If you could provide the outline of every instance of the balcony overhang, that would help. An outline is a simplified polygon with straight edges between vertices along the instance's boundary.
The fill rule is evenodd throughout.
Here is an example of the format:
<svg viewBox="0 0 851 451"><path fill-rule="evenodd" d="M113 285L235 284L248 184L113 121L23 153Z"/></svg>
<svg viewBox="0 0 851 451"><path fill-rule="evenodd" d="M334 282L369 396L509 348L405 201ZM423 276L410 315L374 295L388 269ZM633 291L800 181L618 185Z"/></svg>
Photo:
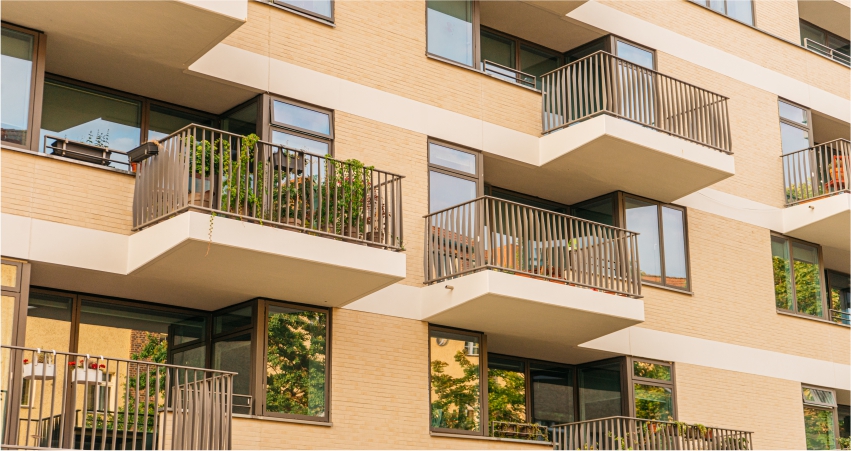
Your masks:
<svg viewBox="0 0 851 451"><path fill-rule="evenodd" d="M734 156L622 119L603 114L540 137L539 155L507 155L485 154L485 180L494 185L569 204L619 190L667 202L673 201L735 175ZM564 180L570 180L570 190L564 190Z"/></svg>
<svg viewBox="0 0 851 451"><path fill-rule="evenodd" d="M846 252L851 252L851 193L843 193L831 196L824 197L803 203L784 209L783 214L784 229L786 234L799 239L842 250Z"/></svg>
<svg viewBox="0 0 851 451"><path fill-rule="evenodd" d="M402 280L406 275L405 254L266 226L218 217L212 220L209 214L186 212L129 236L3 214L2 245L4 255L28 260L33 264L32 285L79 291L213 311L257 296L327 307L339 307Z"/></svg>
<svg viewBox="0 0 851 451"><path fill-rule="evenodd" d="M487 333L489 351L504 354L526 355L535 358L566 362L583 361L583 349L586 354L593 352L577 346L583 343L642 322L644 318L644 305L642 300L553 282L489 270L485 270L424 287L422 295L422 319L431 323Z"/></svg>

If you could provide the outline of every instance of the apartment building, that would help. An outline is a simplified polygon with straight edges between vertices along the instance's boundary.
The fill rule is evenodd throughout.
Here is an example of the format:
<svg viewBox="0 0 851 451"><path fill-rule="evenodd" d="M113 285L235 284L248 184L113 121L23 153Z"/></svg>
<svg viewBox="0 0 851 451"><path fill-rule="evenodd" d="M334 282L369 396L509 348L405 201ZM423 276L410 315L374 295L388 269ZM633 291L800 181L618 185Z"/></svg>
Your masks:
<svg viewBox="0 0 851 451"><path fill-rule="evenodd" d="M849 10L848 0L550 0L302 0L6 1L2 5L2 139L0 190L2 446L7 448L168 449L399 448L516 449L848 449L851 430L851 236Z"/></svg>

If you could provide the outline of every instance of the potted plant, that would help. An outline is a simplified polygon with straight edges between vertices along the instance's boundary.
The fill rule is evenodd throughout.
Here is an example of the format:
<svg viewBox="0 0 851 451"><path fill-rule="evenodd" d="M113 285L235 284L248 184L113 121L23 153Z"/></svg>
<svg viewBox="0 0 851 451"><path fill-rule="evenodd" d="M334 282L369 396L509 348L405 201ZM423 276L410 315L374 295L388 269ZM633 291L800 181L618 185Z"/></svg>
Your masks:
<svg viewBox="0 0 851 451"><path fill-rule="evenodd" d="M102 383L104 379L105 365L94 362L87 362L82 359L78 362L70 361L69 366L72 370L72 381L78 384L86 384L90 385Z"/></svg>
<svg viewBox="0 0 851 451"><path fill-rule="evenodd" d="M53 363L45 362L38 362L30 363L29 359L24 359L23 374L23 379L46 380L53 380L55 377L55 366Z"/></svg>
<svg viewBox="0 0 851 451"><path fill-rule="evenodd" d="M51 153L55 155L87 162L100 165L108 165L112 153L108 150L109 130L104 134L100 134L99 130L95 136L90 131L86 142L79 142L58 138L53 141L49 147L52 151Z"/></svg>

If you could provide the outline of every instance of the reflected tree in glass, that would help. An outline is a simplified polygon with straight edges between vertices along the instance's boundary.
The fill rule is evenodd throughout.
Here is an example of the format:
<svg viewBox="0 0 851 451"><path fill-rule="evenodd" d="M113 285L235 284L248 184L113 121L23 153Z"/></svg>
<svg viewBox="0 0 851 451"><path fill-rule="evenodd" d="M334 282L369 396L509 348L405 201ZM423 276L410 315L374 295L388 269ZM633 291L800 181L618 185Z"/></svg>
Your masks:
<svg viewBox="0 0 851 451"><path fill-rule="evenodd" d="M818 257L818 250L814 247L794 242L792 245L793 251L795 291L798 312L810 315L818 316L822 316L822 302L820 276Z"/></svg>
<svg viewBox="0 0 851 451"><path fill-rule="evenodd" d="M520 423L526 423L526 384L524 371L490 367L488 371L488 412L490 422L496 421Z"/></svg>
<svg viewBox="0 0 851 451"><path fill-rule="evenodd" d="M833 415L833 411L804 406L804 413L807 450L822 450L835 449L835 439Z"/></svg>
<svg viewBox="0 0 851 451"><path fill-rule="evenodd" d="M772 251L772 260L774 280L776 307L782 309L791 310L793 301L791 287L791 271L788 247L787 243L784 239L777 237L772 237L771 247Z"/></svg>
<svg viewBox="0 0 851 451"><path fill-rule="evenodd" d="M470 361L463 350L458 350L454 356L454 368L450 367L450 363L436 359L430 360L432 399L431 403L432 421L432 427L475 431L479 430L480 405L479 400L480 393L479 386L479 365ZM449 373L458 373L455 376Z"/></svg>
<svg viewBox="0 0 851 451"><path fill-rule="evenodd" d="M672 396L672 391L668 388L650 385L640 384L634 384L635 412L637 418L661 421L673 421Z"/></svg>

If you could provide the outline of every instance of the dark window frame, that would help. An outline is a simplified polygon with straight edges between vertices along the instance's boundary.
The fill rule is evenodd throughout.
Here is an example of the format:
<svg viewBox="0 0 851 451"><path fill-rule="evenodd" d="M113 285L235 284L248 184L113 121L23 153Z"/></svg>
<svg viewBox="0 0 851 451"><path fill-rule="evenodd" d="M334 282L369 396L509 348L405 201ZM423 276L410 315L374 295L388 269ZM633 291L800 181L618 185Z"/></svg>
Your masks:
<svg viewBox="0 0 851 451"><path fill-rule="evenodd" d="M838 407L839 405L835 388L823 387L810 384L801 384L801 391L802 409L809 408L825 411L831 411L834 425L834 449L838 449L839 430ZM833 394L834 404L833 406L828 406L816 403L809 403L803 399L803 390L807 388L828 391Z"/></svg>
<svg viewBox="0 0 851 451"><path fill-rule="evenodd" d="M634 41L623 38L617 35L610 35L611 38L612 54L622 59L623 59L617 52L617 45L618 41L619 41L631 46L651 53L653 65L650 69L656 71L658 70L658 66L657 53L655 49L646 46L638 43ZM630 62L632 64L638 65L639 64Z"/></svg>
<svg viewBox="0 0 851 451"><path fill-rule="evenodd" d="M617 53L617 41L621 41L627 44L652 53L653 59L653 65L652 70L658 71L658 61L656 49L644 45L632 40L627 39L615 34L609 34L593 40L564 52L565 58L565 65L584 57L588 55L581 56L570 61L569 55L575 53L580 52L590 47L596 46L602 43L604 51L620 58L621 58Z"/></svg>
<svg viewBox="0 0 851 451"><path fill-rule="evenodd" d="M428 412L427 417L430 432L477 436L488 436L487 421L488 417L489 419L487 397L487 359L488 355L486 337L484 333L461 329L429 324L428 329L427 367L428 383ZM432 427L432 383L431 360L431 351L432 331L444 332L462 335L466 335L479 338L479 406L480 410L479 419L479 431L472 431L457 429Z"/></svg>
<svg viewBox="0 0 851 451"><path fill-rule="evenodd" d="M670 420L658 420L661 421L677 421L678 417L678 411L676 391L676 374L674 362L630 356L627 357L628 379L629 416L636 418L635 396L634 389L635 383L671 389L672 409L672 414L673 418ZM666 366L670 368L671 380L667 381L656 379L635 376L634 371L634 362L648 363Z"/></svg>
<svg viewBox="0 0 851 451"><path fill-rule="evenodd" d="M34 39L33 46L33 66L30 80L31 82L27 125L28 127L27 142L20 144L4 141L2 145L37 152L39 147L39 142L41 125L44 81L45 81L46 49L47 40L46 35L42 32L19 26L3 21L1 26L20 33L32 35Z"/></svg>
<svg viewBox="0 0 851 451"><path fill-rule="evenodd" d="M273 132L277 131L297 136L303 138L328 144L328 154L333 157L335 154L334 144L335 130L334 110L318 106L282 96L265 95L268 99L263 113L264 123L268 122L268 126L264 125L263 129L268 130L268 136L263 139L272 143ZM329 134L323 134L280 122L274 121L274 105L276 101L285 103L328 115L329 119Z"/></svg>
<svg viewBox="0 0 851 451"><path fill-rule="evenodd" d="M807 148L814 146L812 119L812 113L811 109L797 103L778 97L778 113L779 123L788 125L806 131L808 135L809 145ZM781 102L800 109L804 110L807 116L807 122L806 126L798 122L784 118L780 113L780 104ZM783 154L782 145L782 130L780 130L781 136L781 155ZM799 150L805 150L803 149L796 149Z"/></svg>
<svg viewBox="0 0 851 451"><path fill-rule="evenodd" d="M751 6L751 11L753 23L749 23L742 21L727 14L727 2L731 0L724 0L724 12L717 11L709 7L709 0L690 0L690 2L703 7L708 10L726 17L739 23L755 28L757 28L757 22L756 3L752 0L748 0Z"/></svg>
<svg viewBox="0 0 851 451"><path fill-rule="evenodd" d="M486 26L480 25L478 35L480 40L482 32L489 33L514 42L514 67L510 68L521 74L526 74L522 70L521 46L525 46L543 52L551 54L559 59L558 67L565 65L565 58L564 53L524 39ZM485 70L484 64L485 60L481 58L481 50L480 48L478 57L479 61L477 68L484 72ZM541 78L536 76L536 81ZM533 86L532 89L539 89Z"/></svg>
<svg viewBox="0 0 851 451"><path fill-rule="evenodd" d="M847 280L851 279L851 274L849 274L826 268L824 271L826 299L825 300L829 310L837 310L832 308L833 304L831 284L834 279L835 278ZM848 320L840 318L838 323L848 325ZM837 322L831 315L828 310L828 319ZM851 311L851 305L848 306L848 311Z"/></svg>
<svg viewBox="0 0 851 451"><path fill-rule="evenodd" d="M771 237L776 237L784 240L789 257L790 281L790 287L792 295L792 309L790 310L780 308L776 306L776 298L775 301L775 307L777 312L785 314L789 314L809 319L816 318L825 319L829 310L827 301L826 290L826 282L824 260L822 247L820 245L795 238L775 232L771 232ZM822 316L817 316L799 312L797 304L797 294L795 286L794 254L792 244L794 242L817 248L819 269L818 271L821 295Z"/></svg>
<svg viewBox="0 0 851 451"><path fill-rule="evenodd" d="M626 215L625 200L627 197L641 201L657 205L657 214L659 237L659 248L661 272L661 283L650 282L642 279L641 283L645 285L692 294L692 278L690 256L690 248L688 228L688 219L687 208L674 204L662 202L624 192L618 192L618 224L622 224L622 227L629 229L626 219ZM664 207L674 209L681 211L683 215L683 231L686 271L686 288L666 284L667 270L665 259L664 234L662 208Z"/></svg>
<svg viewBox="0 0 851 451"><path fill-rule="evenodd" d="M800 23L803 23L811 27L816 29L821 32L825 34L825 43L818 43L825 46L832 50L836 50L835 48L830 46L831 41L839 40L844 43L848 43L848 40L825 29L808 21L799 18L799 31L800 29ZM803 36L801 36L801 45L804 46Z"/></svg>
<svg viewBox="0 0 851 451"><path fill-rule="evenodd" d="M483 171L483 157L481 152L479 151L445 141L433 138L428 138L427 143L427 191L429 195L428 203L429 211L431 211L431 179L430 174L432 171L474 182L476 185L476 197L482 196L484 192ZM476 159L476 174L474 175L436 164L431 162L431 144L433 144L468 154L474 155Z"/></svg>

